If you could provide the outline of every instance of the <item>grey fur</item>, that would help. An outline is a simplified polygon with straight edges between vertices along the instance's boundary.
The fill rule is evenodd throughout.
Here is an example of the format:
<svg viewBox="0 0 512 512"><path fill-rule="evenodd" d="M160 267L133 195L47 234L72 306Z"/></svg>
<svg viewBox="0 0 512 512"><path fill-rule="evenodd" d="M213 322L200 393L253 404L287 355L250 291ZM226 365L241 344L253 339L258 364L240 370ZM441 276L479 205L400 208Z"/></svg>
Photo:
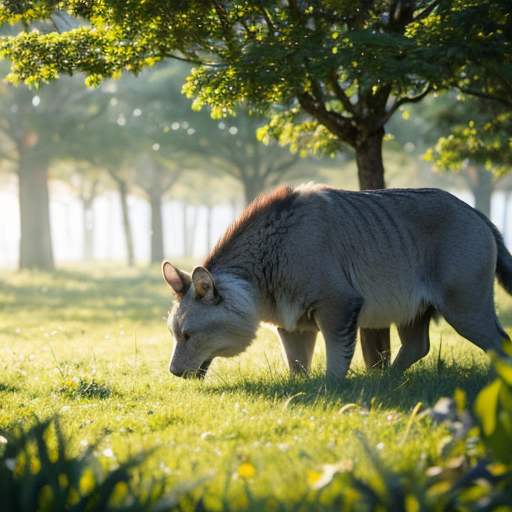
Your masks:
<svg viewBox="0 0 512 512"><path fill-rule="evenodd" d="M189 275L164 262L163 273L177 299L167 322L176 340L169 370L179 376L203 376L214 357L235 355L246 349L254 338L259 323L263 321L277 326L289 367L293 371L309 371L317 333L321 331L325 340L328 376L340 379L346 375L353 356L358 327L383 328L396 323L402 344L393 366L402 372L429 352L429 323L432 315L442 315L457 332L484 350L500 350L502 341L510 339L498 321L494 306L494 276L512 296L512 258L495 226L481 214L447 192L434 189L387 190L363 192L350 192L307 184L294 189L283 187L257 199L232 225L202 266Z"/></svg>

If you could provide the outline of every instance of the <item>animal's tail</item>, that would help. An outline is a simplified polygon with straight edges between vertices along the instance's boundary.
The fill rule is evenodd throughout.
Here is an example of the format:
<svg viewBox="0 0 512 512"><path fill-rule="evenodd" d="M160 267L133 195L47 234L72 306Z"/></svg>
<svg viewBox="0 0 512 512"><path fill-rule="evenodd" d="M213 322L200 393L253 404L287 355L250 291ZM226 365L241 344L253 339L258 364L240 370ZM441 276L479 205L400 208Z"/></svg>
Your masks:
<svg viewBox="0 0 512 512"><path fill-rule="evenodd" d="M505 290L512 296L512 256L505 246L503 238L498 231L499 237L498 239L496 236L496 240L498 249L497 268L496 273L498 280Z"/></svg>
<svg viewBox="0 0 512 512"><path fill-rule="evenodd" d="M497 246L497 263L496 274L498 281L509 294L512 295L512 256L506 247L502 235L496 226L483 214L475 210L479 215L489 225L494 235Z"/></svg>

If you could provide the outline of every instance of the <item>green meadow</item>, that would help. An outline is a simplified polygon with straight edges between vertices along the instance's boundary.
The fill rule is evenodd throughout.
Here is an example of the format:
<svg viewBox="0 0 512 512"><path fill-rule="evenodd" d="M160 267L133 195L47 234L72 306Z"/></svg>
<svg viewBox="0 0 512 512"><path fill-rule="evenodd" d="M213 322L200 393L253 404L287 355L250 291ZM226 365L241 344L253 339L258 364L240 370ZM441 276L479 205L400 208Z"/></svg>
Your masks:
<svg viewBox="0 0 512 512"><path fill-rule="evenodd" d="M431 495L425 503L434 508L436 491L431 486L432 475L451 467L457 472L462 463L473 465L487 450L473 432L458 440L453 422L436 423L430 410L441 397L456 397L459 410L471 411L477 395L491 380L488 357L458 335L442 320L431 325L431 353L403 375L364 369L359 348L347 379L335 386L324 381L325 358L322 343L318 344L313 374L308 377L290 377L282 359L278 338L268 327L262 327L255 342L246 353L234 359L214 361L204 382L176 378L167 371L173 343L165 323L172 297L157 268L128 269L106 265L67 268L51 274L1 270L0 275L0 427L3 433L16 433L20 425L25 430L47 418L57 417L71 458L92 447L103 468L115 468L136 454L147 453L136 469L135 492L146 492L158 481L166 493L181 497L173 506L185 510L387 510L357 505L374 493L392 497L396 485L406 511L427 510L421 497L429 487ZM507 332L512 335L512 299L497 286L496 297L499 316ZM394 354L399 345L394 332Z"/></svg>

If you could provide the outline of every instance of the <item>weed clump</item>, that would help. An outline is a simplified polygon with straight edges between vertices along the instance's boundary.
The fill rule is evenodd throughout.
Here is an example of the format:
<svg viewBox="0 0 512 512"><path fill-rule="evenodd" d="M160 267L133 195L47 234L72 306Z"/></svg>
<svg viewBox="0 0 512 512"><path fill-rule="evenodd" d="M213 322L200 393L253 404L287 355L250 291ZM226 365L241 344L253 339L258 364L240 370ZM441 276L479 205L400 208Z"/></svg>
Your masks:
<svg viewBox="0 0 512 512"><path fill-rule="evenodd" d="M106 384L93 379L87 379L83 377L78 378L74 378L68 381L59 389L60 393L66 394L70 398L76 399L77 398L104 399L110 398L114 393L112 386Z"/></svg>
<svg viewBox="0 0 512 512"><path fill-rule="evenodd" d="M97 445L91 445L76 457L70 454L69 441L62 433L58 419L53 418L37 423L26 431L21 425L12 432L0 432L0 500L3 512L120 512L135 512L172 510L197 484L193 481L174 492L165 493L162 481L148 481L146 485L137 470L149 453L143 452L131 457L126 461L109 468L100 460L96 450Z"/></svg>

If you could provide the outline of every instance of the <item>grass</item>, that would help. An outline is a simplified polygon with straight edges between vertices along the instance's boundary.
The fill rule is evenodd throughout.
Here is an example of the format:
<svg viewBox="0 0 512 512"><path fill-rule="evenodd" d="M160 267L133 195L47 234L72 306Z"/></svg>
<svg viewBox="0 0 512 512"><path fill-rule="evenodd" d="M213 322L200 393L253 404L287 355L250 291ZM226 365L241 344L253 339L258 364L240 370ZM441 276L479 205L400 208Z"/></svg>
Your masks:
<svg viewBox="0 0 512 512"><path fill-rule="evenodd" d="M326 386L323 376L324 358L321 343L315 356L315 370L310 378L290 378L282 361L279 344L273 332L262 328L254 345L239 358L215 361L204 382L177 379L167 369L173 343L164 321L172 300L157 268L129 270L112 266L66 269L53 274L0 271L0 429L10 431L20 422L30 423L59 414L61 429L70 440L70 449L76 453L102 439L96 449L100 457L113 466L142 450L156 449L143 465L143 471L154 478L165 477L170 488L204 477L209 479L195 491L209 509L247 509L247 499L271 509L274 503L286 504L286 511L310 499L311 486L326 464L344 464L354 468L354 475L367 475L373 471L365 443L394 471L415 475L424 480L426 468L442 463L442 447L450 433L449 426L436 426L425 411L443 396L453 396L457 388L465 391L470 406L488 379L487 357L442 322L431 326L432 349L429 356L403 375L365 371L359 351L346 380L337 386ZM497 288L500 319L510 335L512 327L512 299ZM394 333L394 354L399 344Z"/></svg>

